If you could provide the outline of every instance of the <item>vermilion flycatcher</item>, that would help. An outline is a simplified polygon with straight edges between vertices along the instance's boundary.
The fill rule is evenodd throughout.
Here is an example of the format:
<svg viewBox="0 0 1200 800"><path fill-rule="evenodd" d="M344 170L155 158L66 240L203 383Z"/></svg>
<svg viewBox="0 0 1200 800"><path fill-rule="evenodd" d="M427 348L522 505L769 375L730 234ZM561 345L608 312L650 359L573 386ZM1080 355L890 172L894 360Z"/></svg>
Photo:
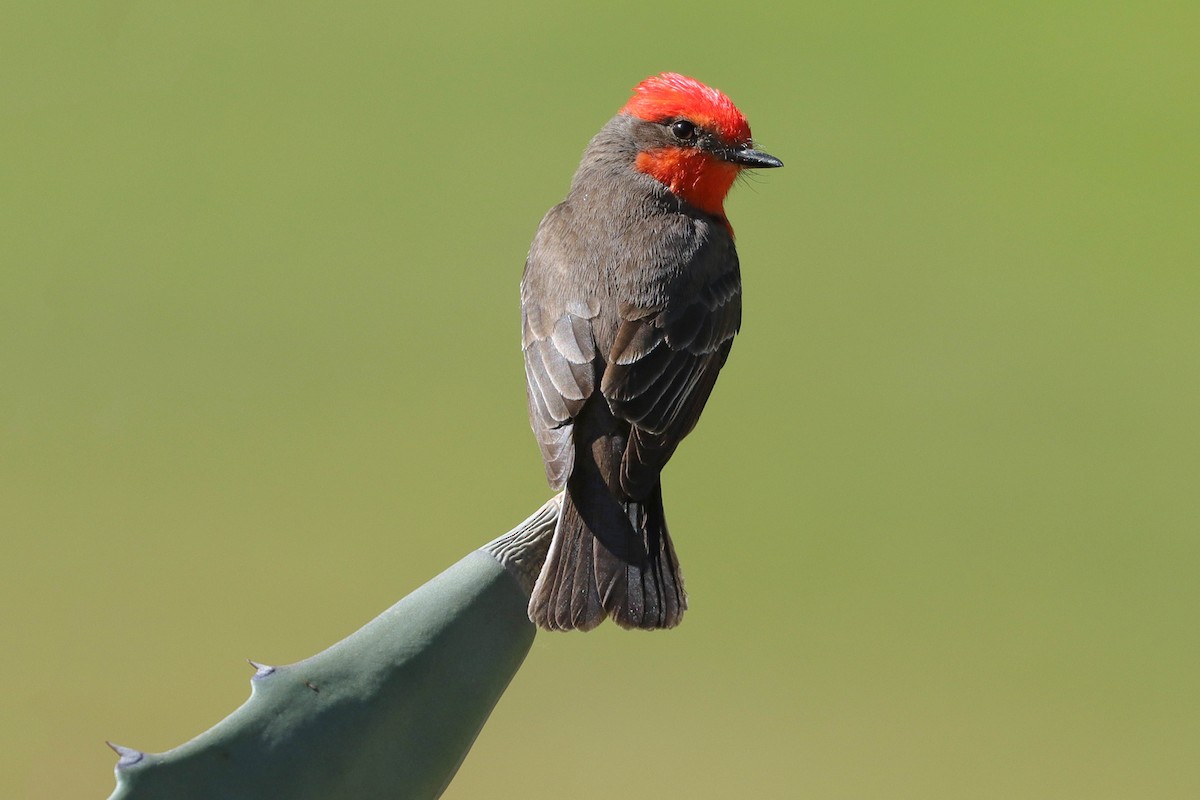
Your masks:
<svg viewBox="0 0 1200 800"><path fill-rule="evenodd" d="M741 281L732 232L722 201L741 169L782 167L780 160L753 148L747 120L725 94L682 75L666 73L643 81L620 112L589 142L566 199L546 213L532 243L521 286L523 344L531 424L539 443L552 488L567 487L554 537L529 605L530 618L544 628L589 630L610 616L622 627L651 629L675 627L686 608L686 594L662 508L660 472L680 442L694 427L726 359L741 319Z"/></svg>

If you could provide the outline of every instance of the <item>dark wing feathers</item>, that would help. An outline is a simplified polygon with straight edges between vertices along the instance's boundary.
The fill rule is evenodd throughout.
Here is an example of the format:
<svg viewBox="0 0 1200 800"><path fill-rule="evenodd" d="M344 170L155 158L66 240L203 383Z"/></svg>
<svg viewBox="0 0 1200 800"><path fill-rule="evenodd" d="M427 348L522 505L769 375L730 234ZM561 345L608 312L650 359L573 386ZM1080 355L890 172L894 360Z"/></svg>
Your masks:
<svg viewBox="0 0 1200 800"><path fill-rule="evenodd" d="M553 329L551 340L556 350L573 366L590 364L595 355L595 351L590 326L587 320L569 312L558 320Z"/></svg>
<svg viewBox="0 0 1200 800"><path fill-rule="evenodd" d="M541 449L549 484L556 490L562 488L570 474L574 461L571 421L594 390L596 349L592 336L590 322L568 311L550 325L534 304L527 303L523 317L523 338L530 419ZM586 305L574 309L587 312Z"/></svg>
<svg viewBox="0 0 1200 800"><path fill-rule="evenodd" d="M662 267L628 268L622 280L632 281L617 292L638 299L603 308L598 299L568 299L574 267L561 261L561 255L536 238L522 286L523 334L531 423L539 441L551 487L562 488L574 465L572 422L598 387L615 417L632 425L622 463L621 487L632 500L646 497L658 484L658 474L682 439L693 429L724 363L741 320L739 267L731 238L708 227L699 238L677 240L686 256L683 264L665 259ZM702 226L689 222L681 236L700 230ZM558 215L552 213L542 225L556 225Z"/></svg>
<svg viewBox="0 0 1200 800"><path fill-rule="evenodd" d="M531 420L536 421L534 429L544 461L548 482L556 490L562 488L570 474L574 461L574 450L571 435L571 425L556 421L547 408L540 389L537 385L528 361L526 365L527 383L527 391Z"/></svg>
<svg viewBox="0 0 1200 800"><path fill-rule="evenodd" d="M728 341L721 350L710 357L718 363L702 366L691 373L697 380L687 386L687 394L682 397L683 405L678 408L674 417L677 427L668 432L654 433L640 426L632 429L627 451L622 463L621 484L630 497L640 497L653 490L663 465L667 462L680 442L694 427L713 388L719 371L727 356L732 342Z"/></svg>
<svg viewBox="0 0 1200 800"><path fill-rule="evenodd" d="M710 281L667 295L677 302L654 308L622 307L622 318L600 387L615 415L630 422L633 428L622 465L622 487L633 499L645 496L658 483L658 474L681 440L694 428L724 363L741 320L740 285L736 256L730 247ZM715 267L712 262L695 266Z"/></svg>

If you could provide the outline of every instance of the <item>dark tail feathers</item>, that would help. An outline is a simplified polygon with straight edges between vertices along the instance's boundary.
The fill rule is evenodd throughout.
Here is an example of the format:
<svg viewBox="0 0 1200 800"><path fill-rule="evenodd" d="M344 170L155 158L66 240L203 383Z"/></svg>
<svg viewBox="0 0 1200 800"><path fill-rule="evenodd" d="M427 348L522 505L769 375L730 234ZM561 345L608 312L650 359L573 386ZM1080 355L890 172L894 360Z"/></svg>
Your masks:
<svg viewBox="0 0 1200 800"><path fill-rule="evenodd" d="M607 491L582 491L584 487L569 480L554 538L529 603L529 616L537 625L550 630L591 630L609 616L621 627L647 629L671 628L679 623L687 604L682 577L665 521L659 484L644 501L626 502L615 499Z"/></svg>

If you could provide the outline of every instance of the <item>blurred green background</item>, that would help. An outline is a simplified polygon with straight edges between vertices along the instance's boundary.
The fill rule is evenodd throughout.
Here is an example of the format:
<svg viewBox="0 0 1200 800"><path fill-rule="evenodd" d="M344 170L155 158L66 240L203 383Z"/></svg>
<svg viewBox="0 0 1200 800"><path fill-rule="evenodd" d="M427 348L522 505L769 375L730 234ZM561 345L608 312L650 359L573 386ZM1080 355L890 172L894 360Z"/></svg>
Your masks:
<svg viewBox="0 0 1200 800"><path fill-rule="evenodd" d="M1200 796L1200 417L1200 67L1196 3L638 4L154 3L101 1L15 4L5 10L0 43L0 595L3 631L0 796L105 797L115 759L103 739L155 751L184 742L248 696L249 658L284 664L320 650L531 511L549 495L525 414L516 293L526 247L543 212L562 197L584 144L645 76L669 68L728 91L787 169L749 177L730 198L746 283L744 331L700 427L666 471L667 509L693 600L685 625L669 634L542 635L446 797L1189 798Z"/></svg>

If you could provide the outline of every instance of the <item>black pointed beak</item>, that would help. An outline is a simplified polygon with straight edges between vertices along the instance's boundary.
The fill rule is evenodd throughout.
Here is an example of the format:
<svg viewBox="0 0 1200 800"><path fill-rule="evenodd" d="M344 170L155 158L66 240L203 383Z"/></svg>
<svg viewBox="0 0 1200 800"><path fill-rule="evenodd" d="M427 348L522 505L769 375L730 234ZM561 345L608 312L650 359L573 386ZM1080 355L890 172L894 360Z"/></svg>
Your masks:
<svg viewBox="0 0 1200 800"><path fill-rule="evenodd" d="M775 168L784 166L782 161L764 152L753 149L746 145L738 145L734 147L720 149L716 154L722 159L746 168Z"/></svg>

